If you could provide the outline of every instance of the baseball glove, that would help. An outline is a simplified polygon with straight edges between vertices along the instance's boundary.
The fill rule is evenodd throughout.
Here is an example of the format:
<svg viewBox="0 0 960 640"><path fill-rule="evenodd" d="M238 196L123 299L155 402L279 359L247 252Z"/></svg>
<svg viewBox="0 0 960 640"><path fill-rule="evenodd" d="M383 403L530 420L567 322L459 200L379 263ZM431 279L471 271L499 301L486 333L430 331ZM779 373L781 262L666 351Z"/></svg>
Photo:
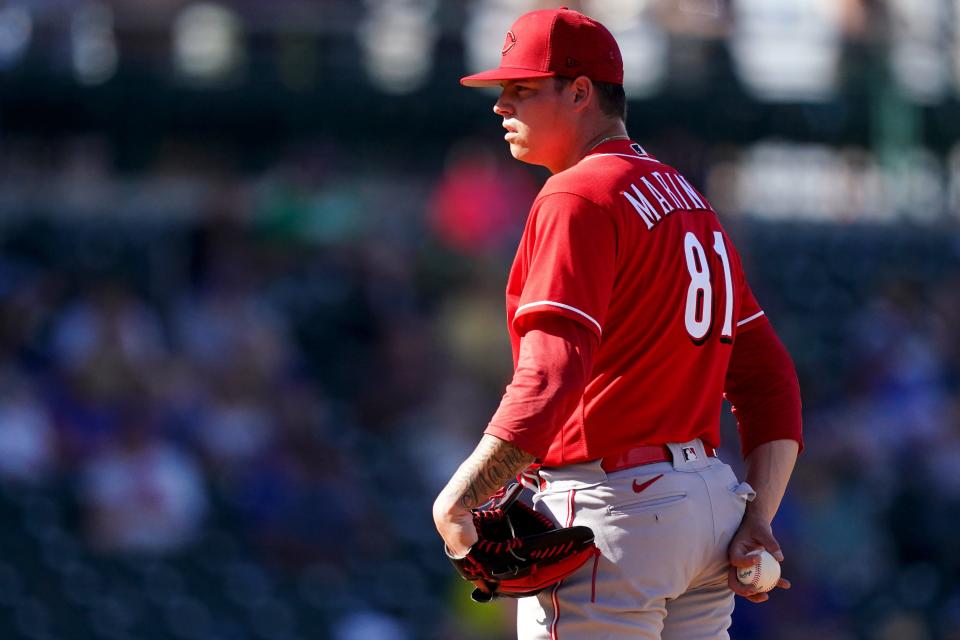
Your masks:
<svg viewBox="0 0 960 640"><path fill-rule="evenodd" d="M455 558L447 553L458 572L477 587L472 594L472 599L478 602L488 602L497 597L519 598L533 595L558 582L578 569L591 557L599 553L595 545L593 532L586 526L558 528L545 516L538 513L517 499L522 489L519 484L512 484L482 508L473 510L473 519L479 538L465 557Z"/></svg>

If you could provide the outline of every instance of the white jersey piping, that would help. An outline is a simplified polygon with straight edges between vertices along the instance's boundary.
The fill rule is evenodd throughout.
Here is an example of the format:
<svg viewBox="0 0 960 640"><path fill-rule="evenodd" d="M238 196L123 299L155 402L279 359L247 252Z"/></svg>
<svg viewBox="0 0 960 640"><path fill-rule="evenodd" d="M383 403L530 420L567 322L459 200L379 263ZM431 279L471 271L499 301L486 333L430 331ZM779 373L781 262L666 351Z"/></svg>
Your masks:
<svg viewBox="0 0 960 640"><path fill-rule="evenodd" d="M745 319L738 321L737 326L739 327L760 317L764 315L764 311L761 311Z"/></svg>
<svg viewBox="0 0 960 640"><path fill-rule="evenodd" d="M576 313L589 320L595 326L602 335L602 327L596 320L586 313L574 307L554 301L542 300L544 301L531 302L518 307L517 311L515 312L514 319L523 311L531 307L545 305L553 306L565 309Z"/></svg>

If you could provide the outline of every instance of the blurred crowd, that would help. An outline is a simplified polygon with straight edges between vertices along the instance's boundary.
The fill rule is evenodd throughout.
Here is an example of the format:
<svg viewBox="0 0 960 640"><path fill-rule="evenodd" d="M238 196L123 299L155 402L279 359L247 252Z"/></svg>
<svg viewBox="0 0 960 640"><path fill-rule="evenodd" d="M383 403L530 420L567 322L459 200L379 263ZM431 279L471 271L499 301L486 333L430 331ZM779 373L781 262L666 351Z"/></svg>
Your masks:
<svg viewBox="0 0 960 640"><path fill-rule="evenodd" d="M110 173L76 182L79 207L61 206L71 170L19 161L19 184L50 184L27 208L35 214L7 217L0 255L0 477L14 491L46 492L78 514L72 533L94 559L192 557L214 537L227 540L282 581L295 579L299 586L287 595L303 608L318 610L321 622L298 629L311 637L368 638L460 637L433 613L457 584L438 551L428 518L430 494L483 424L510 372L497 283L482 276L497 272L535 186L526 173L505 173L492 158L454 152L441 180L414 171L386 178L333 172L325 151L298 152L254 180L224 171L194 173L185 210L133 219L88 205L120 178ZM0 627L26 636L17 604L0 611ZM163 181L163 168L143 180ZM69 168L72 153L57 156ZM126 630L138 638L135 619ZM216 619L215 604L204 608Z"/></svg>
<svg viewBox="0 0 960 640"><path fill-rule="evenodd" d="M40 200L31 215L7 216L0 240L0 479L7 502L27 494L77 516L62 527L109 592L115 559L152 563L142 576L176 575L205 616L177 617L157 637L373 640L508 638L511 634L509 606L474 606L440 553L428 510L434 494L475 443L511 374L501 291L526 209L543 175L517 166L469 141L452 149L442 167L368 165L364 173L330 161L337 149L293 152L257 176L225 169L194 172L183 215L133 217L121 211L66 212ZM952 228L766 222L732 216L727 219L758 297L796 359L804 393L807 446L776 526L787 555L786 573L796 586L760 606L739 604L734 637L907 640L960 639L960 577L954 526L960 515L960 299L960 238ZM149 612L106 628L78 601L78 626L58 635L29 622L29 602L0 598L0 629L25 638L144 638ZM271 611L280 623L240 630L212 592L188 587L207 574L223 577L251 607L264 607L263 584L273 584ZM29 558L7 557L0 576L29 589ZM46 555L49 533L7 522L5 536L35 536ZM723 457L738 465L735 429L726 416ZM159 167L137 178L154 185L169 174ZM107 170L95 185L122 181Z"/></svg>
<svg viewBox="0 0 960 640"><path fill-rule="evenodd" d="M787 238L797 230L774 225L746 241L746 250L756 253L752 278L760 282L765 303L796 359L803 393L806 445L776 526L787 549L786 572L794 577L794 589L768 607L739 608L746 637L765 637L774 626L789 621L789 630L775 637L911 639L958 638L960 575L954 531L960 512L956 462L960 448L960 340L953 329L960 315L960 241L944 229L829 227Z"/></svg>

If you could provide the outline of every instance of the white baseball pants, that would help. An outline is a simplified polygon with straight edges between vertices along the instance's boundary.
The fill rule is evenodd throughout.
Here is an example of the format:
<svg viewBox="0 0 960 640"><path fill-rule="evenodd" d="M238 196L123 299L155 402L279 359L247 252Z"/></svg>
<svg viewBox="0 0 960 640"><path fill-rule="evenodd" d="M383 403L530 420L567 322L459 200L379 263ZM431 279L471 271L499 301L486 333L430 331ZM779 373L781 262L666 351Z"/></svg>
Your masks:
<svg viewBox="0 0 960 640"><path fill-rule="evenodd" d="M539 471L547 486L534 497L534 507L562 526L585 525L592 529L601 555L555 586L518 602L518 640L716 640L727 639L735 599L727 584L727 547L741 521L747 502L756 495L748 484L739 482L730 467L716 458L706 456L702 443L698 441L669 445L675 461L638 466L608 474L601 469L599 461Z"/></svg>

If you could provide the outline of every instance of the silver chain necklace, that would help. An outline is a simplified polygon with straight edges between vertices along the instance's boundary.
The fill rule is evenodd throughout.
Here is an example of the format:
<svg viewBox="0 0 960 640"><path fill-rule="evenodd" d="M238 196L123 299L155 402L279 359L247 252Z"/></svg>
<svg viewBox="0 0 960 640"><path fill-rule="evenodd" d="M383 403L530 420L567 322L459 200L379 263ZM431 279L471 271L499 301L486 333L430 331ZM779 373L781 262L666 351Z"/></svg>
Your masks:
<svg viewBox="0 0 960 640"><path fill-rule="evenodd" d="M629 136L621 135L612 135L614 136L609 136L602 139L596 143L591 147L591 150L594 149L604 143L609 141L620 140L630 140Z"/></svg>

